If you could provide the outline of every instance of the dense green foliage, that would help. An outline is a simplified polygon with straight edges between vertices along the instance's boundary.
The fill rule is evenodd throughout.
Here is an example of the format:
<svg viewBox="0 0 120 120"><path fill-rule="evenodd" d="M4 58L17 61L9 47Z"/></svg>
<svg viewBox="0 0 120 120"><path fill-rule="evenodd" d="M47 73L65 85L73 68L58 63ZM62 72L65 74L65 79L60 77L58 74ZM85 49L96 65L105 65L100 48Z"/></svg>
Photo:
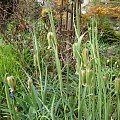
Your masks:
<svg viewBox="0 0 120 120"><path fill-rule="evenodd" d="M111 26L108 24L103 23L103 24L98 26L98 30L101 43L102 42L110 44L118 42L120 42L120 38L119 35L117 35L115 31L112 26Z"/></svg>

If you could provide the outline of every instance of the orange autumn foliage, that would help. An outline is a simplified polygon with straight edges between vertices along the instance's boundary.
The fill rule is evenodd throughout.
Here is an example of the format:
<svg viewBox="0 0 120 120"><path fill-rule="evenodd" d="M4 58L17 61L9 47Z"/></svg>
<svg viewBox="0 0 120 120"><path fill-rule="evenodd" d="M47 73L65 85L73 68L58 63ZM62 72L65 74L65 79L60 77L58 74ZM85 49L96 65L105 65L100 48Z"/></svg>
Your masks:
<svg viewBox="0 0 120 120"><path fill-rule="evenodd" d="M98 5L90 7L87 14L90 18L91 16L102 17L106 17L115 18L119 20L120 20L120 6L114 6L108 5L110 6L101 5Z"/></svg>

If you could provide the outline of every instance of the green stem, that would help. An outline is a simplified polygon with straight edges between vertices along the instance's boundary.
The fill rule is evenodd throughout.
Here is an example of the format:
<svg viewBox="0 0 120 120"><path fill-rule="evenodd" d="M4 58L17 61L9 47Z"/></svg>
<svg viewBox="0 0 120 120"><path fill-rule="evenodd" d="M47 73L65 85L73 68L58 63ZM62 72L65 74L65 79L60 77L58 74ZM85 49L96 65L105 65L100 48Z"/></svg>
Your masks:
<svg viewBox="0 0 120 120"><path fill-rule="evenodd" d="M55 28L53 17L52 12L48 12L50 13L47 15L49 15L50 23L51 23L52 31L54 35L54 40L53 45L55 56L56 68L57 68L59 83L60 83L60 87L61 97L62 95L63 84L62 81L62 74L61 70L60 61L58 55L58 51L57 42L57 38Z"/></svg>
<svg viewBox="0 0 120 120"><path fill-rule="evenodd" d="M79 38L80 36L80 19L81 15L80 17L79 6L79 0L76 0L76 16L77 28L77 32Z"/></svg>
<svg viewBox="0 0 120 120"><path fill-rule="evenodd" d="M13 120L12 112L12 108L10 102L10 98L8 86L6 82L5 83L5 91L7 103L10 114L11 118L11 120Z"/></svg>

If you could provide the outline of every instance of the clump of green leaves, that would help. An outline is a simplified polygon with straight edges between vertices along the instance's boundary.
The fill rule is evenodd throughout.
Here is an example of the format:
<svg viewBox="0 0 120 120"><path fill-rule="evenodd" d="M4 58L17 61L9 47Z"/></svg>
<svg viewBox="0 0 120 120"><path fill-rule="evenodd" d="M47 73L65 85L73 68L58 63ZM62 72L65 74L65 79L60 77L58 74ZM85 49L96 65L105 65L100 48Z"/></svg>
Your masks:
<svg viewBox="0 0 120 120"><path fill-rule="evenodd" d="M104 25L99 25L98 27L99 37L99 41L105 43L111 44L116 42L120 42L120 38L119 37L116 33L112 26L111 26L108 24L102 24Z"/></svg>

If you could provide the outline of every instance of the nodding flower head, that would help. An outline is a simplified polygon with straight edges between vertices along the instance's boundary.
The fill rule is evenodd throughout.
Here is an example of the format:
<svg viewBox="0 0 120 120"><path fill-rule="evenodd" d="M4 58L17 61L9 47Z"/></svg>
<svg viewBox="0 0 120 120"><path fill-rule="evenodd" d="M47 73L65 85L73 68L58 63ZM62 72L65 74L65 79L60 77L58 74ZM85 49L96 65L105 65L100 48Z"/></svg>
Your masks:
<svg viewBox="0 0 120 120"><path fill-rule="evenodd" d="M8 86L10 87L11 92L15 91L16 89L16 81L13 76L8 76L7 79Z"/></svg>

